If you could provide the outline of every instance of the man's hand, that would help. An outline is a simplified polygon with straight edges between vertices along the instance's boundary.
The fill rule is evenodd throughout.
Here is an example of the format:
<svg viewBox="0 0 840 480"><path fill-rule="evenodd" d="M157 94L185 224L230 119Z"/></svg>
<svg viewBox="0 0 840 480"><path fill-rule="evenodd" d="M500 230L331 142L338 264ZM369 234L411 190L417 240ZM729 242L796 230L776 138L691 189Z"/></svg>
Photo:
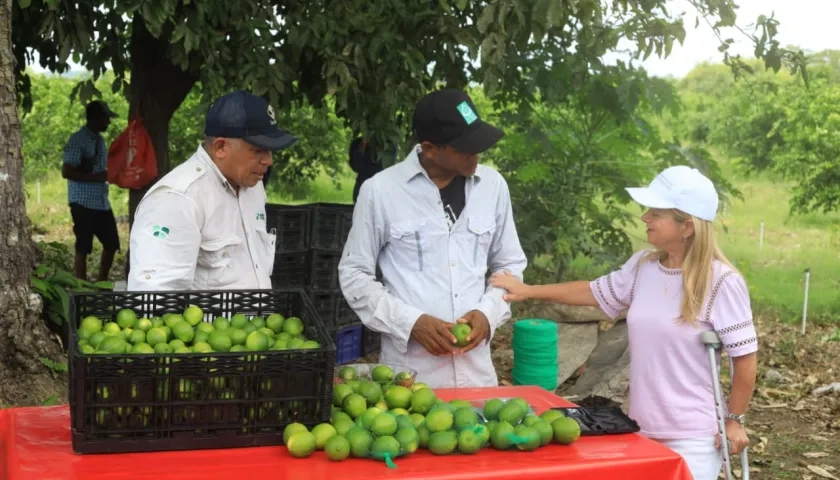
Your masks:
<svg viewBox="0 0 840 480"><path fill-rule="evenodd" d="M452 354L457 341L450 329L454 324L449 323L427 314L423 314L416 321L412 329L410 337L419 343L430 353L436 356Z"/></svg>
<svg viewBox="0 0 840 480"><path fill-rule="evenodd" d="M471 310L462 317L457 320L456 323L463 324L468 324L471 328L471 332L467 337L467 346L461 350L462 354L468 352L477 346L481 342L490 340L491 329L487 317L480 310Z"/></svg>

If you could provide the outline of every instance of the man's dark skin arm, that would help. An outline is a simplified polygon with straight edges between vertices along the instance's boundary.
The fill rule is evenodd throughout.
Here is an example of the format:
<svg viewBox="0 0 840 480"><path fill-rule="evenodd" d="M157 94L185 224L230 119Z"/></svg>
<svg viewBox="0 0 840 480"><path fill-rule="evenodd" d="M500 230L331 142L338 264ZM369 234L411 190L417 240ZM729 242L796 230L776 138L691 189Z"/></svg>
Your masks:
<svg viewBox="0 0 840 480"><path fill-rule="evenodd" d="M62 177L65 179L83 182L107 182L107 172L95 173L84 173L78 172L76 166L65 163L62 168Z"/></svg>

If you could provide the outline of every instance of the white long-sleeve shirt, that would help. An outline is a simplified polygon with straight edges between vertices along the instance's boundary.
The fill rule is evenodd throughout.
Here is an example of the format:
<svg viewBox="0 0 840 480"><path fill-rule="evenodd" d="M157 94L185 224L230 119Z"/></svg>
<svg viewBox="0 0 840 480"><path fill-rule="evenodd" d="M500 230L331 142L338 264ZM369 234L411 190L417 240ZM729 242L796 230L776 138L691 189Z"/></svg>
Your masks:
<svg viewBox="0 0 840 480"><path fill-rule="evenodd" d="M488 285L486 274L507 269L521 279L527 262L516 232L507 184L501 175L490 167L479 165L476 174L465 182L466 205L450 232L443 208L439 190L419 163L415 147L404 161L377 174L362 185L354 211L352 226L339 265L340 286L348 303L368 328L382 333L380 362L409 366L418 371L418 380L436 388L497 386L498 378L491 360L489 342L483 342L465 355L434 356L410 337L415 321L424 313L452 323L471 310L480 310L488 319L492 333L510 318L510 306L503 299L504 290ZM376 280L377 262L381 270L382 282Z"/></svg>
<svg viewBox="0 0 840 480"><path fill-rule="evenodd" d="M130 269L127 288L131 291L271 289L270 279L275 253L275 235L267 230L265 211L266 195L261 181L251 188L239 188L238 196L201 145L194 155L162 178L146 194L138 206L130 237Z"/></svg>

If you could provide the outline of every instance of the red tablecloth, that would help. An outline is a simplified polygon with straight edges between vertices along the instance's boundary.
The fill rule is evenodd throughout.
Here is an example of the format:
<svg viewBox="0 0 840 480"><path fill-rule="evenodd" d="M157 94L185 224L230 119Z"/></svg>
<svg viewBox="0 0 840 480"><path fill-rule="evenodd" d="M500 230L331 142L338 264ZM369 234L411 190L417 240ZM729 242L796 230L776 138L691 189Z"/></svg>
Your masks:
<svg viewBox="0 0 840 480"><path fill-rule="evenodd" d="M357 459L331 463L321 451L306 459L296 459L290 456L284 447L268 447L174 452L79 455L72 453L68 406L19 408L0 410L0 480L229 480L233 479L346 480L367 480L377 477L422 480L525 479L569 479L604 480L643 478L647 480L692 480L687 467L680 456L657 443L635 434L598 437L583 437L571 446L549 445L532 452L498 451L489 447L474 455L436 456L424 450L396 460L397 469L389 469L380 461ZM497 397L524 397L539 413L552 406L571 406L568 402L538 387L499 387L495 388L437 390L438 396L446 400L456 399L475 400Z"/></svg>

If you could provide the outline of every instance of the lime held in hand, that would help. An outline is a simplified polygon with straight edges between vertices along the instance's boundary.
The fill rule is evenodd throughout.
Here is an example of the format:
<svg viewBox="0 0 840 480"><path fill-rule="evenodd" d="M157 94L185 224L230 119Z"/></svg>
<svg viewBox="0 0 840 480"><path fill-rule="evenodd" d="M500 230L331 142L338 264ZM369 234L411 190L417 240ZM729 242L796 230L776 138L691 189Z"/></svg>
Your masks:
<svg viewBox="0 0 840 480"><path fill-rule="evenodd" d="M457 346L464 347L468 345L467 337L469 336L472 331L471 327L466 324L457 324L451 328L451 332L457 341Z"/></svg>

